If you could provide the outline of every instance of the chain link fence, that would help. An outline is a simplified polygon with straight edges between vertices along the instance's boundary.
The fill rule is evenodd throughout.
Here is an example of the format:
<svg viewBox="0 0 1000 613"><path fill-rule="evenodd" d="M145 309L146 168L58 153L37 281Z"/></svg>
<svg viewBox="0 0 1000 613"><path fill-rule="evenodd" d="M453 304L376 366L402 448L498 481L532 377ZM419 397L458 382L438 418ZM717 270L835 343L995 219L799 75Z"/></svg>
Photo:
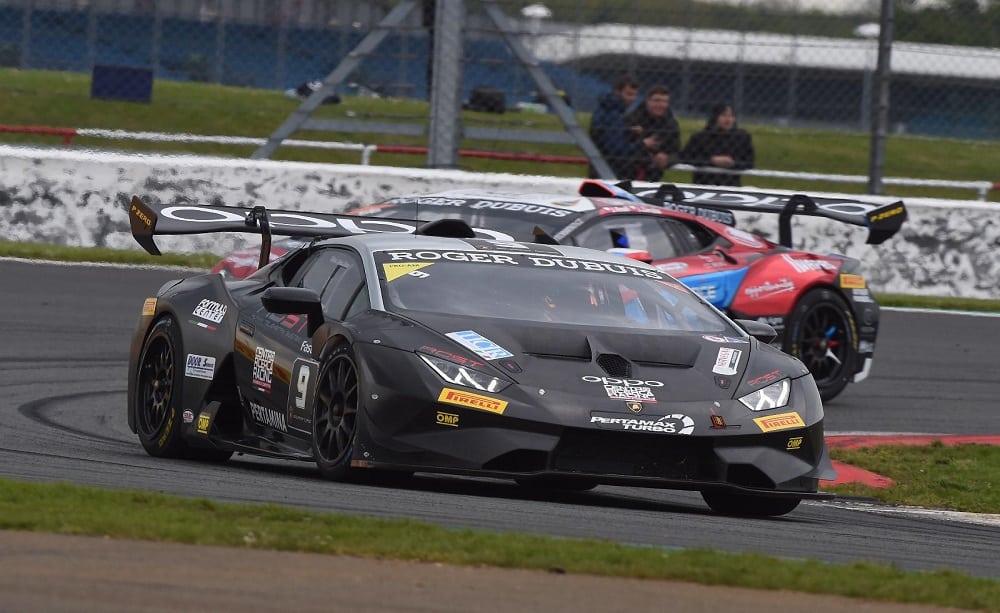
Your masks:
<svg viewBox="0 0 1000 613"><path fill-rule="evenodd" d="M742 123L868 131L878 45L879 0L546 0L545 4L504 0L491 3L509 18L510 27L569 106L588 113L619 75L633 75L643 87L664 83L671 91L671 107L677 116L701 118L709 107L721 101L731 103ZM142 96L149 80L206 82L307 94L356 48L400 2L377 0L0 0L0 67L93 73L110 91ZM973 0L897 0L895 14L889 133L976 139L1000 139L1000 4ZM459 99L475 110L541 112L548 108L537 81L479 0L465 1ZM335 94L429 100L433 57L434 0L410 0L414 8L387 32L383 41L361 57Z"/></svg>

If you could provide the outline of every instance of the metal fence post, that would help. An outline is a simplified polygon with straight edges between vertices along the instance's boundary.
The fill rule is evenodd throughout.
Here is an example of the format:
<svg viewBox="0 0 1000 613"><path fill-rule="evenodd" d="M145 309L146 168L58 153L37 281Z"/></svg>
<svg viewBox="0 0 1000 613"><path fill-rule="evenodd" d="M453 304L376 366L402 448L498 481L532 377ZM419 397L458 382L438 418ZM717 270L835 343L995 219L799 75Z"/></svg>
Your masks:
<svg viewBox="0 0 1000 613"><path fill-rule="evenodd" d="M435 13L431 84L429 133L427 165L432 168L457 168L460 133L463 42L463 29L465 25L466 9L465 0L437 0Z"/></svg>
<svg viewBox="0 0 1000 613"><path fill-rule="evenodd" d="M894 8L894 0L882 0L879 39L879 49L876 72L876 85L873 89L871 114L872 122L869 169L868 194L881 194L883 189L883 181L885 145L889 116L891 69L891 52L893 40Z"/></svg>

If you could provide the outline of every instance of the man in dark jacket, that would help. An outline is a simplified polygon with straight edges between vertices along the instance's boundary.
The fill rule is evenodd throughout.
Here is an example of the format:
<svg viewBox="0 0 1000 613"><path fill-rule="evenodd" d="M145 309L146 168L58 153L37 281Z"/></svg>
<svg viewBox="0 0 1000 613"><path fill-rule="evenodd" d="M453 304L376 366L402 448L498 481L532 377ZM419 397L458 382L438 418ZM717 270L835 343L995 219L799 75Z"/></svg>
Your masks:
<svg viewBox="0 0 1000 613"><path fill-rule="evenodd" d="M599 99L597 108L592 115L589 131L590 137L614 173L616 178L622 179L631 178L631 169L633 161L640 151L642 147L638 140L632 136L624 119L626 111L638 96L639 83L627 76L618 79L614 84L612 91L606 94ZM592 178L599 178L592 164L587 175Z"/></svg>
<svg viewBox="0 0 1000 613"><path fill-rule="evenodd" d="M631 179L657 182L661 179L664 170L680 161L681 141L680 127L670 108L670 91L665 85L657 85L650 88L646 95L643 104L626 116L625 120L636 139L642 144L642 148L634 162Z"/></svg>
<svg viewBox="0 0 1000 613"><path fill-rule="evenodd" d="M736 126L735 115L731 106L726 104L721 104L712 108L704 129L692 135L682 153L682 162L698 166L710 166L735 170L753 169L755 153L750 134ZM725 186L741 186L741 176L736 174L701 172L694 171L692 179L694 183Z"/></svg>

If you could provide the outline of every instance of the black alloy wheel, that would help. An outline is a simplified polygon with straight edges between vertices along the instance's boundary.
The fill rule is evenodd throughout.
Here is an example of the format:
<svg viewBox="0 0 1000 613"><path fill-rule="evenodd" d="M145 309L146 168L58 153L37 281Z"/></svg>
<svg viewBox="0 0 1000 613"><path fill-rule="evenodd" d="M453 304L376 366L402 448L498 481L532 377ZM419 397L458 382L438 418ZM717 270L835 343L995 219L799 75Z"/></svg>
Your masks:
<svg viewBox="0 0 1000 613"><path fill-rule="evenodd" d="M352 473L350 465L358 423L360 395L360 386L357 368L350 345L342 344L333 350L320 371L313 418L313 448L314 456L321 473L324 477L335 480L346 480Z"/></svg>
<svg viewBox="0 0 1000 613"><path fill-rule="evenodd" d="M179 407L183 399L182 344L176 320L168 316L156 322L151 328L141 352L137 374L135 401L136 428L141 444L148 453L155 457L187 458L221 463L231 457L233 451L206 447L191 447L182 439Z"/></svg>

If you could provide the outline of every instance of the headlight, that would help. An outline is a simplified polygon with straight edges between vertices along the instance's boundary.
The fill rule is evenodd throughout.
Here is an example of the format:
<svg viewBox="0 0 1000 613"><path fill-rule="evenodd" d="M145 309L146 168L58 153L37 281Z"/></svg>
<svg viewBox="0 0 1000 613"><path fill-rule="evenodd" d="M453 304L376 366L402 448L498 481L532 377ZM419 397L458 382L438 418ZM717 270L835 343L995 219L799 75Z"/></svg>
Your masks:
<svg viewBox="0 0 1000 613"><path fill-rule="evenodd" d="M739 398L739 401L752 411L760 411L773 409L782 407L786 405L788 401L790 390L790 380L786 378Z"/></svg>
<svg viewBox="0 0 1000 613"><path fill-rule="evenodd" d="M509 381L448 361L420 353L417 353L419 357L444 380L450 383L496 393L501 391L510 385Z"/></svg>

